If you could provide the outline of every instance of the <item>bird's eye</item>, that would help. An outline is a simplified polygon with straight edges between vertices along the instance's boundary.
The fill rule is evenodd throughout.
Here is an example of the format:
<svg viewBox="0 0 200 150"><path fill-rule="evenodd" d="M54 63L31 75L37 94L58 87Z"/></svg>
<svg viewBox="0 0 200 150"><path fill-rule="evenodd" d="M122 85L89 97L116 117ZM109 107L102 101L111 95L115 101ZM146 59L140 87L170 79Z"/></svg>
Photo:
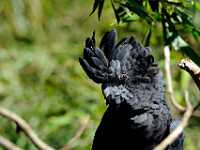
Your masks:
<svg viewBox="0 0 200 150"><path fill-rule="evenodd" d="M124 81L128 79L128 75L125 73L123 71L119 78L121 80L119 81Z"/></svg>

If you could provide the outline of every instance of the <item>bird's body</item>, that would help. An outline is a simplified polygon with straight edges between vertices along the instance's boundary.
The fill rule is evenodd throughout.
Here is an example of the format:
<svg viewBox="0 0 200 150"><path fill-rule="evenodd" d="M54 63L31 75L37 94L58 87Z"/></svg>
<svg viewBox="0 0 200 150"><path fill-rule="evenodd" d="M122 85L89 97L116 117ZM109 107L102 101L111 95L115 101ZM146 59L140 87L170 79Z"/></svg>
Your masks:
<svg viewBox="0 0 200 150"><path fill-rule="evenodd" d="M134 150L150 150L162 141L169 133L169 129L171 121L171 117L167 106L163 98L163 92L161 87L162 83L158 83L158 86L146 83L138 83L138 85L135 85L129 93L134 93L132 98L126 99L118 105L109 105L97 130L96 133L93 144L93 150L108 150L112 149L119 150L132 150L134 146ZM160 75L158 74L158 79Z"/></svg>
<svg viewBox="0 0 200 150"><path fill-rule="evenodd" d="M102 84L102 91L108 105L107 109L95 134L92 150L151 150L163 140L170 132L170 125L172 122L170 111L164 99L164 92L162 74L160 73L158 65L154 63L154 58L150 53L150 49L143 47L131 37L122 39L117 45L116 42L116 31L114 30L105 34L100 44L100 49L95 47L95 39L94 35L86 40L86 46L84 50L83 58L80 58L80 63L87 74L94 82Z"/></svg>

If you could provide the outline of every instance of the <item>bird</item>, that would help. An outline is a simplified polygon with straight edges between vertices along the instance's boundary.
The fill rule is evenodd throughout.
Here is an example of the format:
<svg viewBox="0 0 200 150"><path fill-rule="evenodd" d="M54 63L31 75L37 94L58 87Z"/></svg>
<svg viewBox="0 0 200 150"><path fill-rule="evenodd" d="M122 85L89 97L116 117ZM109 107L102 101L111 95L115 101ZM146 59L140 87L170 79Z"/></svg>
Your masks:
<svg viewBox="0 0 200 150"><path fill-rule="evenodd" d="M164 93L164 83L162 74L158 65L155 61L150 47L143 47L132 35L121 39L118 43L117 38L117 31L114 29L105 33L100 42L100 47L96 46L95 32L93 32L92 36L87 38L85 42L85 46L83 50L83 56L79 58L79 62L88 77L96 83L101 85L102 94L104 95L105 101L107 108L96 131L91 150L151 150L170 134L178 125L179 123L173 120L168 106L165 100ZM181 134L178 139L167 148L167 150L183 150L183 135Z"/></svg>

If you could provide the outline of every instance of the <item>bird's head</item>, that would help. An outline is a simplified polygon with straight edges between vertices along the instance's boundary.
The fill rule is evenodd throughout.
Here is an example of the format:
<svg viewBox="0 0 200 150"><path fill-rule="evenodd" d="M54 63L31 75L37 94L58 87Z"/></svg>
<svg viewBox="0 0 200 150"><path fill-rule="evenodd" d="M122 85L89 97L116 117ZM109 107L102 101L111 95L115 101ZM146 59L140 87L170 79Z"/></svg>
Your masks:
<svg viewBox="0 0 200 150"><path fill-rule="evenodd" d="M131 96L126 88L127 87L131 86L145 82L151 82L153 78L159 71L157 64L154 63L154 59L150 52L150 48L144 47L139 43L132 37L126 37L121 40L117 43L117 34L115 30L105 33L100 43L99 49L96 46L95 32L91 38L87 38L84 50L83 57L79 59L81 65L87 74L94 82L98 83L102 83L103 91L106 98L110 96L115 98L121 96L125 98L127 95Z"/></svg>

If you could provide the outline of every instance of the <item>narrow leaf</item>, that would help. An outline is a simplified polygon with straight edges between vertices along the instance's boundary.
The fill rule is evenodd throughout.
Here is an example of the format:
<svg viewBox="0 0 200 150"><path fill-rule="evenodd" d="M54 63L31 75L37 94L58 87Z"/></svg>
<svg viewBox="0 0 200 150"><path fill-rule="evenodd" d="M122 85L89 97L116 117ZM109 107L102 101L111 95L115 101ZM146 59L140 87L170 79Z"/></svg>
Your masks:
<svg viewBox="0 0 200 150"><path fill-rule="evenodd" d="M145 35L143 43L145 47L150 45L150 41L152 33L152 31L151 26L150 26L146 34Z"/></svg>
<svg viewBox="0 0 200 150"><path fill-rule="evenodd" d="M150 24L153 22L153 18L147 13L143 7L144 6L140 6L135 0L130 0L132 1L128 0L130 1L125 4L120 4L125 7L126 7L135 13L139 16L144 19Z"/></svg>
<svg viewBox="0 0 200 150"><path fill-rule="evenodd" d="M99 0L99 6L98 11L98 15L99 21L102 13L102 12L104 4L104 0Z"/></svg>
<svg viewBox="0 0 200 150"><path fill-rule="evenodd" d="M149 3L151 7L152 11L153 11L157 12L159 8L159 1L157 0L149 0Z"/></svg>
<svg viewBox="0 0 200 150"><path fill-rule="evenodd" d="M115 8L113 0L111 0L112 7L114 11L114 13L118 23L120 22L120 17L119 17L117 9Z"/></svg>
<svg viewBox="0 0 200 150"><path fill-rule="evenodd" d="M89 14L92 15L94 13L97 8L99 4L99 1L101 0L94 0L93 8L91 13Z"/></svg>

